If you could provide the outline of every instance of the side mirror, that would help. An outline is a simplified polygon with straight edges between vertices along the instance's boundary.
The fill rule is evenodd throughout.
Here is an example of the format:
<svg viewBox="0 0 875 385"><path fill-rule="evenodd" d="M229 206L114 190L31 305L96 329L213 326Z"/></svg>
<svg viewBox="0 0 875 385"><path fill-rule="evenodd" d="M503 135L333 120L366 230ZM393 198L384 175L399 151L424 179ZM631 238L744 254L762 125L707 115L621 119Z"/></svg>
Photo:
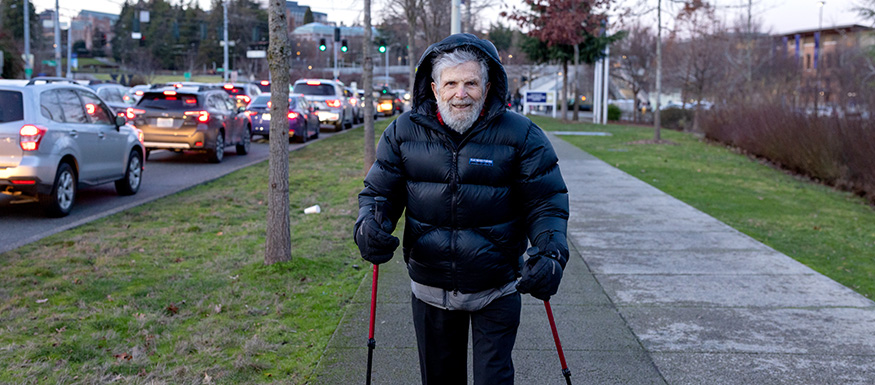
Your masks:
<svg viewBox="0 0 875 385"><path fill-rule="evenodd" d="M115 118L115 124L117 128L117 129L122 126L126 124L127 121L125 117L123 116L116 115Z"/></svg>

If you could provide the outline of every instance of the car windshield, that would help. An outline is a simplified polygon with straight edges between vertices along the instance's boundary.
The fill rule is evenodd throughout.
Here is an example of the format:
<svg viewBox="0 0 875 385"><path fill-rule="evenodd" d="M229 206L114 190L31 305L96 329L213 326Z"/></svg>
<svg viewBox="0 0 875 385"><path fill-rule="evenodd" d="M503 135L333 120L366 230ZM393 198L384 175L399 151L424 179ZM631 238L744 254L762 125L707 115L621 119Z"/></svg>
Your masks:
<svg viewBox="0 0 875 385"><path fill-rule="evenodd" d="M139 100L138 106L147 108L166 109L187 109L199 106L195 95L185 94L177 94L172 91L167 91L167 93L145 93L140 101ZM172 92L174 94L167 94Z"/></svg>
<svg viewBox="0 0 875 385"><path fill-rule="evenodd" d="M293 93L308 95L321 96L334 96L335 94L334 86L330 84L321 84L303 83L299 83L294 86Z"/></svg>
<svg viewBox="0 0 875 385"><path fill-rule="evenodd" d="M22 93L17 91L10 91L4 90L0 92L0 123L13 122L23 120L23 100Z"/></svg>
<svg viewBox="0 0 875 385"><path fill-rule="evenodd" d="M272 95L269 94L265 95L260 95L255 98L252 102L250 106L251 107L266 107L268 102L270 101L271 96Z"/></svg>

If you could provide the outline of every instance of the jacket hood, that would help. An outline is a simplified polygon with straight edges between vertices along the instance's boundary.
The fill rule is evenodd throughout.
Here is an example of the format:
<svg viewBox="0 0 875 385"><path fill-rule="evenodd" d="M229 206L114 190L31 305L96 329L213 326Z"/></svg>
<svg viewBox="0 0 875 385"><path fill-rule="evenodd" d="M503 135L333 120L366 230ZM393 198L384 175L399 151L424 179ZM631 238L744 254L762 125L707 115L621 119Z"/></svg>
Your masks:
<svg viewBox="0 0 875 385"><path fill-rule="evenodd" d="M506 109L507 85L507 76L503 66L500 61L497 50L491 41L480 39L471 34L464 33L451 35L443 40L428 47L419 61L416 72L412 111L419 114L430 115L434 113L436 106L436 101L431 87L432 79L433 59L441 53L453 51L459 48L468 47L476 50L487 60L489 75L488 80L491 84L484 106L484 117L488 120L499 114L503 113Z"/></svg>

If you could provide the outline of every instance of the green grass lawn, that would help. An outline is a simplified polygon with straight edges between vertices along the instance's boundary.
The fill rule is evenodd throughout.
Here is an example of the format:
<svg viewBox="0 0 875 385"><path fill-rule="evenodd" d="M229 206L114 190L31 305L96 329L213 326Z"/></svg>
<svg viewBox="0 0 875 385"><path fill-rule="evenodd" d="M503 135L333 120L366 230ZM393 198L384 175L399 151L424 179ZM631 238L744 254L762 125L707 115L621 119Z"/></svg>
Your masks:
<svg viewBox="0 0 875 385"><path fill-rule="evenodd" d="M613 136L561 136L565 140L633 176L683 201L870 298L875 298L875 210L861 198L787 174L719 145L706 143L690 134L662 129L662 136L676 145L632 143L654 138L654 128L617 125L566 124L549 118L533 117L536 123L547 131L590 131L609 132Z"/></svg>
<svg viewBox="0 0 875 385"><path fill-rule="evenodd" d="M352 227L358 211L357 194L362 189L362 130L356 130L311 145L290 155L292 261L268 266L263 265L268 174L267 161L187 191L91 223L0 255L0 325L0 383L101 383L115 380L131 383L305 383L367 269L352 240ZM305 216L303 209L316 203L322 206L322 214ZM388 123L379 121L378 134Z"/></svg>

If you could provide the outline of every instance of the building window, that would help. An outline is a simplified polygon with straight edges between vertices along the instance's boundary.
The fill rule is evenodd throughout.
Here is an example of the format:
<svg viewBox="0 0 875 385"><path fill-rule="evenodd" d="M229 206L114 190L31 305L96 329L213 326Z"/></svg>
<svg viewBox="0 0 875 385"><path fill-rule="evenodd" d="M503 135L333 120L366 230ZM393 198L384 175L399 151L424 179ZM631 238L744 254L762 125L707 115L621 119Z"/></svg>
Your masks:
<svg viewBox="0 0 875 385"><path fill-rule="evenodd" d="M806 54L805 64L805 68L807 69L811 69L812 67L811 54Z"/></svg>

